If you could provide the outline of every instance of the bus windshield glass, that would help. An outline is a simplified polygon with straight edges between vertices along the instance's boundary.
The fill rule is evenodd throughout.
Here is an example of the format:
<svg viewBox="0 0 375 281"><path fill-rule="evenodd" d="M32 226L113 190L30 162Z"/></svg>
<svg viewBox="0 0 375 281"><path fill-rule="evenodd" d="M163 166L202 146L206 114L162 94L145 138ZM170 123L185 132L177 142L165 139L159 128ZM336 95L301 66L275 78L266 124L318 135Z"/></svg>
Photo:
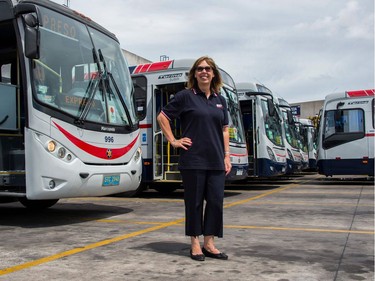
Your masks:
<svg viewBox="0 0 375 281"><path fill-rule="evenodd" d="M228 108L229 128L229 133L230 141L239 143L240 142L245 142L245 140L242 123L240 125L241 117L239 107L239 103L238 98L236 92L228 88L224 87L221 90L221 94L225 99L227 103Z"/></svg>
<svg viewBox="0 0 375 281"><path fill-rule="evenodd" d="M276 110L273 116L269 116L269 110L268 106L267 101L266 99L261 99L261 107L263 112L265 127L266 134L269 140L270 140L276 145L280 146L284 146L284 143L282 135L282 124L281 119Z"/></svg>
<svg viewBox="0 0 375 281"><path fill-rule="evenodd" d="M287 115L287 111L282 111L283 115L284 124L285 132L285 136L288 143L294 148L298 149L300 148L299 139L298 133L297 130L295 123L289 124L288 121Z"/></svg>
<svg viewBox="0 0 375 281"><path fill-rule="evenodd" d="M121 49L117 41L93 28L89 27L78 21L39 6L41 15L40 24L40 59L32 61L31 67L34 92L34 96L40 105L70 116L81 122L91 122L118 126L131 125L137 122L134 104L132 100L132 85L128 68Z"/></svg>

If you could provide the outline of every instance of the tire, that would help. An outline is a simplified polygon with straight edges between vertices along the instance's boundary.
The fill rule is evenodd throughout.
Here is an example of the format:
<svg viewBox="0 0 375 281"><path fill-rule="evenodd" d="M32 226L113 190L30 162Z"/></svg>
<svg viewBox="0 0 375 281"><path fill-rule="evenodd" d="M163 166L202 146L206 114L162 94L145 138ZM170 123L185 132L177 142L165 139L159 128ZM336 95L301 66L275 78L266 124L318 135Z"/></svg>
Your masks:
<svg viewBox="0 0 375 281"><path fill-rule="evenodd" d="M160 194L165 195L169 195L173 193L177 188L178 187L170 186L153 186L152 188L159 192Z"/></svg>
<svg viewBox="0 0 375 281"><path fill-rule="evenodd" d="M58 202L59 199L43 200L30 200L24 197L20 198L19 197L19 202L24 206L29 209L36 210L41 210L46 209L54 205Z"/></svg>

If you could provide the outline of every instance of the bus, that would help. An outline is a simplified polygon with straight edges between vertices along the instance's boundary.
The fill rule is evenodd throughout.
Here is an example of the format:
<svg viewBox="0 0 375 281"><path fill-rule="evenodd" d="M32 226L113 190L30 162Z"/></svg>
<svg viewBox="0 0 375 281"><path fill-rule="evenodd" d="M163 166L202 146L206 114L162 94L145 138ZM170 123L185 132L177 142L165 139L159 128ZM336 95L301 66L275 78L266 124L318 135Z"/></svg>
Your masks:
<svg viewBox="0 0 375 281"><path fill-rule="evenodd" d="M140 121L143 167L142 187L139 189L152 188L164 193L173 192L176 188L176 183L181 183L181 176L178 170L179 149L173 148L166 140L156 119L157 116L161 110L175 94L186 87L186 83L188 79L188 73L194 62L192 59L176 59L137 65L130 67L131 74L135 90L135 97L138 115ZM219 67L224 84L220 94L225 98L228 106L230 144L230 157L232 165L232 169L225 179L228 182L240 180L247 178L248 160L242 121L238 104L238 99L237 94L233 80L229 74ZM178 119L172 122L171 127L177 139L181 137L180 123Z"/></svg>
<svg viewBox="0 0 375 281"><path fill-rule="evenodd" d="M276 107L276 103L272 91L263 85L256 83L244 82L235 84L238 92L247 145L249 157L249 169L248 173L250 177L269 177L281 175L286 172L286 158L285 145L282 133L282 117Z"/></svg>
<svg viewBox="0 0 375 281"><path fill-rule="evenodd" d="M320 113L320 122L318 132L317 150L318 154L317 164L319 173L326 176L341 175L361 175L374 176L374 149L375 127L375 89L357 90L330 94L326 96L323 107Z"/></svg>
<svg viewBox="0 0 375 281"><path fill-rule="evenodd" d="M140 184L142 169L139 123L137 117L133 95L133 87L127 63L115 35L111 33L85 16L64 6L50 1L42 0L19 1L3 0L1 2L0 23L0 202L18 200L28 208L46 208L52 206L61 198L89 196L102 196L136 190Z"/></svg>
<svg viewBox="0 0 375 281"><path fill-rule="evenodd" d="M287 163L286 174L290 175L302 170L302 158L299 133L289 104L286 100L282 98L278 98L278 107L282 115L283 121L283 135L285 142L285 146L287 154Z"/></svg>
<svg viewBox="0 0 375 281"><path fill-rule="evenodd" d="M303 149L307 151L307 161L307 166L306 166L301 169L309 170L313 171L316 170L317 159L316 144L316 130L313 124L312 120L311 120L307 118L298 118L297 121L297 125L299 126L299 130L304 148Z"/></svg>

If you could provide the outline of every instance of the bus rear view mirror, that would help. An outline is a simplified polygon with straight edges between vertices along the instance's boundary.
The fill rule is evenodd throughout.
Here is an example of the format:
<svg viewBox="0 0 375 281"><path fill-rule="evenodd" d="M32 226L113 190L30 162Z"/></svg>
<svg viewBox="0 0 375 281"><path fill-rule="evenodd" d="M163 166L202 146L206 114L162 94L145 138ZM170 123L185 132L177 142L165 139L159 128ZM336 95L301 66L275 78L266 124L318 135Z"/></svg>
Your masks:
<svg viewBox="0 0 375 281"><path fill-rule="evenodd" d="M272 99L267 99L268 108L269 114L270 116L274 116L275 114L275 106Z"/></svg>
<svg viewBox="0 0 375 281"><path fill-rule="evenodd" d="M39 47L40 45L40 38L38 24L37 18L32 14L29 14L25 15L25 24L26 22L25 31L25 56L31 59L39 59L40 55Z"/></svg>

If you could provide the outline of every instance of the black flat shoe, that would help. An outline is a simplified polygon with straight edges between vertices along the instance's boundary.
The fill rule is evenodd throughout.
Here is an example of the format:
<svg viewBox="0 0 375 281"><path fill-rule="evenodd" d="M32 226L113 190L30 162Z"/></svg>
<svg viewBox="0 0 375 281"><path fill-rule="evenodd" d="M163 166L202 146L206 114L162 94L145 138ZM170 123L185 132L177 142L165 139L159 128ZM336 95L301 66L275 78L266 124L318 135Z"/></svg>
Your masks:
<svg viewBox="0 0 375 281"><path fill-rule="evenodd" d="M205 255L203 254L198 254L194 255L192 254L192 250L190 250L190 255L191 259L198 261L204 261L205 259Z"/></svg>
<svg viewBox="0 0 375 281"><path fill-rule="evenodd" d="M202 246L202 251L204 255L204 256L217 259L226 260L228 259L228 256L224 253L221 252L217 254L214 254L210 252L203 247Z"/></svg>

